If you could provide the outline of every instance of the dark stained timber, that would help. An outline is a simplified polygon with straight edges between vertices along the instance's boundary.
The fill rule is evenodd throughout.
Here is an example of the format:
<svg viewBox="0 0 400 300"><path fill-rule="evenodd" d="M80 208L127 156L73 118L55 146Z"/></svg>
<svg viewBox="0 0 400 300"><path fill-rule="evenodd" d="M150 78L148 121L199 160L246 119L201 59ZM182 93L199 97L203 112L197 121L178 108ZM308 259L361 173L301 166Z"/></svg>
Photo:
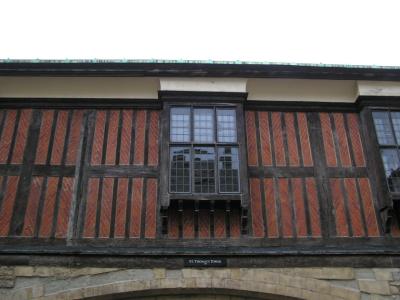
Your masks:
<svg viewBox="0 0 400 300"><path fill-rule="evenodd" d="M391 259L389 265L398 265L399 232L393 231L392 236L384 236L379 209L392 204L385 190L379 150L369 108L360 104L316 107L290 103L280 107L275 104L243 102L244 95L230 95L239 98L232 102L227 102L228 95L200 95L184 100L189 94L165 93L157 105L142 106L129 100L125 106L119 100L114 107L110 101L92 100L89 104L55 101L52 107L48 101L21 104L17 107L0 111L0 169L0 260L12 253L17 261L24 254L38 263L37 253L44 262L51 251L79 260L85 255L90 266L96 256L110 262L124 257L133 265L159 265L161 256L170 255L172 260L182 264L180 255L201 253L208 255L215 253L228 256L228 266L258 266L290 264L318 265L317 257L323 261L335 257L331 264L336 266L351 262L347 257L353 255L354 263L362 266L375 264L374 257L387 254ZM213 148L217 160L220 149L237 147L240 177L240 193L215 195L199 194L182 195L168 193L169 150L169 109L171 105L194 106L193 98L206 100L208 96L216 101L209 105L217 112L227 106L236 112L238 143L221 146L196 145L189 149ZM213 137L233 138L230 133L224 135L216 129L219 120L215 115ZM222 184L220 179L213 178L216 190ZM300 263L287 257L303 258L308 257ZM196 129L209 129L204 123ZM201 190L205 181L201 178Z"/></svg>
<svg viewBox="0 0 400 300"><path fill-rule="evenodd" d="M0 62L0 75L5 76L117 76L144 77L234 77L241 78L283 78L316 79L357 80L377 80L396 81L400 80L400 73L398 69L392 68L361 67L353 68L342 66L289 65L281 64L256 64L216 63L186 62L188 63L168 62L128 62L112 61L104 62L100 61L92 62L88 61L66 62L51 62L47 61L39 62L11 62ZM232 100L232 97L227 98Z"/></svg>

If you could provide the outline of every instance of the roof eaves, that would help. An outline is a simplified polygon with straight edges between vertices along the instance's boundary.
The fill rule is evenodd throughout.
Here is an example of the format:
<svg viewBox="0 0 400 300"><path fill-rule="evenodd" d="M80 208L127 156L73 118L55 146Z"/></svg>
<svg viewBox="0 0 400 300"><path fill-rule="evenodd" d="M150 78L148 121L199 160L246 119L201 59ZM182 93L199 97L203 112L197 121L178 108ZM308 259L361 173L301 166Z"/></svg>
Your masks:
<svg viewBox="0 0 400 300"><path fill-rule="evenodd" d="M60 60L34 59L0 59L0 63L24 64L28 63L39 64L105 64L109 63L114 64L194 64L227 65L262 65L269 66L267 65L282 66L290 66L328 68L338 68L361 69L400 69L400 66L391 66L369 65L334 64L314 63L304 63L282 62L254 61L242 61L238 60L234 61L199 60L184 60L180 59L176 60L160 59L64 59Z"/></svg>

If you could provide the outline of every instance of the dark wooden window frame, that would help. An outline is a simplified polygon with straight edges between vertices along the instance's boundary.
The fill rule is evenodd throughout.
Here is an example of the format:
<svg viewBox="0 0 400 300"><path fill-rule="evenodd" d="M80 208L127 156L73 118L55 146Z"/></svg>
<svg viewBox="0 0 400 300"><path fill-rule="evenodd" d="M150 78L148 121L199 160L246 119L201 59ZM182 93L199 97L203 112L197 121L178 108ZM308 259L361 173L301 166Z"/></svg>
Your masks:
<svg viewBox="0 0 400 300"><path fill-rule="evenodd" d="M375 186L375 188L378 198L378 204L385 233L390 233L393 216L397 218L400 225L400 193L392 192L390 191L383 162L380 151L381 147L378 140L378 136L375 127L373 116L373 112L380 111L388 112L393 111L400 111L400 103L398 103L398 99L382 97L360 97L357 101L360 108L360 114L362 123L362 127L366 141L366 155L369 167L368 173L375 175L375 180L370 182Z"/></svg>
<svg viewBox="0 0 400 300"><path fill-rule="evenodd" d="M237 133L237 123L236 119L237 117L235 114L236 136L236 142L222 142L218 141L218 131L217 110L234 110L237 115L237 110L235 106L213 106L200 104L184 105L179 104L175 105L170 105L170 117L173 108L188 108L190 111L190 117L189 124L190 136L189 141L172 141L170 136L168 143L169 150L175 147L190 148L190 192L171 192L171 167L169 164L169 194L185 194L202 195L206 194L210 195L215 194L222 195L227 194L236 195L240 194L240 175L238 185L239 191L233 192L222 192L220 189L220 180L218 164L219 152L219 148L226 147L231 147L239 149ZM214 148L214 169L215 173L214 178L215 179L214 186L215 191L212 193L196 193L194 190L194 175L195 169L194 158L195 154L194 149L199 148L205 148ZM208 142L195 141L194 115L196 109L208 109L213 110L213 140ZM168 159L171 163L171 154ZM169 125L169 129L171 129L171 122ZM239 161L239 154L238 159ZM240 173L240 166L239 171Z"/></svg>
<svg viewBox="0 0 400 300"><path fill-rule="evenodd" d="M390 113L395 112L400 112L400 108L392 108L388 107L386 108L381 107L377 108L373 108L371 109L372 119L374 123L373 113L376 112L382 112L389 113L389 119L391 131L393 132L395 141L397 140L395 133L392 117L391 117ZM379 150L379 154L382 149L396 149L399 153L400 149L400 145L399 143L391 144L387 144L387 145L379 143L378 134L377 135L375 124L374 125L375 130L374 132L376 136L376 142L378 146ZM390 194L392 199L399 199L400 201L400 192L395 192L390 190L389 184L386 175L386 171L384 167L382 156L381 157L380 161L381 163L384 176L386 179L386 185L387 189Z"/></svg>
<svg viewBox="0 0 400 300"><path fill-rule="evenodd" d="M400 195L400 193L390 192L388 184L386 178L384 164L379 150L383 149L390 148L390 146L380 145L374 122L373 116L373 112L385 112L400 111L400 107L369 106L364 108L362 112L363 121L363 129L369 133L368 136L367 145L369 145L369 153L367 153L367 159L374 160L377 178L384 192L391 197L396 195Z"/></svg>
<svg viewBox="0 0 400 300"><path fill-rule="evenodd" d="M167 208L172 200L185 200L234 201L240 201L242 207L247 207L248 203L248 187L247 164L244 117L243 104L235 98L232 102L228 102L226 94L222 93L224 101L219 101L215 99L215 93L209 98L207 93L190 93L184 92L185 100L180 99L180 97L172 97L172 99L164 100L163 102L161 139L161 154L160 177L160 203L163 208ZM172 107L186 107L184 106L196 108L208 107L223 108L232 108L236 110L237 142L234 146L239 148L239 181L240 193L219 193L218 186L215 194L192 193L171 193L169 190L169 174L170 152L170 147L179 143L170 143L170 111ZM217 155L217 145L232 145L232 143L212 143L216 148L216 157ZM184 144L192 144L191 143L182 143ZM199 145L203 145L201 142ZM208 144L204 144L206 147Z"/></svg>
<svg viewBox="0 0 400 300"><path fill-rule="evenodd" d="M383 145L379 144L378 135L375 126L373 116L373 112L400 112L400 107L385 106L372 106L367 108L370 119L369 118L369 122L372 122L373 129L374 129L371 133L371 139L374 145L373 150L375 152L376 161L378 188L379 189L383 199L381 202L381 212L384 223L385 231L387 233L391 231L393 217L397 218L397 223L400 224L400 192L395 192L390 190L389 184L388 180L386 176L386 172L381 154L381 149L392 149L395 147ZM393 133L394 134L394 130L391 118L390 116L389 119Z"/></svg>

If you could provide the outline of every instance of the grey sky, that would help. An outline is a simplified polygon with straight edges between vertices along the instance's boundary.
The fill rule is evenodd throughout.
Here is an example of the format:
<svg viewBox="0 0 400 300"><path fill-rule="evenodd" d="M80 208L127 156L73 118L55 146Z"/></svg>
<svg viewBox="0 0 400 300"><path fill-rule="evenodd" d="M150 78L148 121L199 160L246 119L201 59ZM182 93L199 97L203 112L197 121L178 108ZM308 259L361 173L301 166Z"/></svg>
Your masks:
<svg viewBox="0 0 400 300"><path fill-rule="evenodd" d="M90 59L94 58L121 59L171 59L228 60L282 62L400 66L400 26L399 21L400 1L358 1L354 0L316 1L287 0L271 1L223 1L219 0L185 1L116 1L70 1L40 1L0 0L0 59Z"/></svg>

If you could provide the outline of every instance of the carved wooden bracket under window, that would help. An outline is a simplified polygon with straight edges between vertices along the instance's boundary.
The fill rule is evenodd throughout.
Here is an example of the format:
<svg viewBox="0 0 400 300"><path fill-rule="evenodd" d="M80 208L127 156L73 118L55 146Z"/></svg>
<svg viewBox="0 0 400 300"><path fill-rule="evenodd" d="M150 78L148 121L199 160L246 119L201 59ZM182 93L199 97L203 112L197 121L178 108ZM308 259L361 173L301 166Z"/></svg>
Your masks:
<svg viewBox="0 0 400 300"><path fill-rule="evenodd" d="M171 200L170 207L161 209L162 230L162 234L171 238L233 238L248 234L248 212L246 208L242 208L238 201L215 201L193 200Z"/></svg>

